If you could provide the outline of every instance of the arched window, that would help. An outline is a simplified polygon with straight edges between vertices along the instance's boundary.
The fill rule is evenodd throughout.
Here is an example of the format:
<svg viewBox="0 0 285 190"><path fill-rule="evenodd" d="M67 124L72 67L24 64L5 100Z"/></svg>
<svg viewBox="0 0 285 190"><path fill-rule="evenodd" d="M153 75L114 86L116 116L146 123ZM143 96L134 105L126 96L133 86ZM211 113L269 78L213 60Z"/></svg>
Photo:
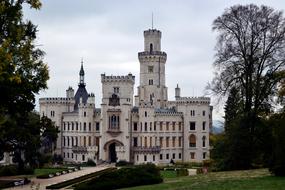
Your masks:
<svg viewBox="0 0 285 190"><path fill-rule="evenodd" d="M120 119L118 115L113 114L112 116L109 116L109 129L114 130L115 129L119 129L120 127L119 122L120 124Z"/></svg>
<svg viewBox="0 0 285 190"><path fill-rule="evenodd" d="M202 147L206 147L206 137L204 135L202 138Z"/></svg>
<svg viewBox="0 0 285 190"><path fill-rule="evenodd" d="M150 47L150 53L152 53L153 49L153 44L151 42Z"/></svg>
<svg viewBox="0 0 285 190"><path fill-rule="evenodd" d="M189 147L196 147L196 136L193 134L192 133L189 137Z"/></svg>

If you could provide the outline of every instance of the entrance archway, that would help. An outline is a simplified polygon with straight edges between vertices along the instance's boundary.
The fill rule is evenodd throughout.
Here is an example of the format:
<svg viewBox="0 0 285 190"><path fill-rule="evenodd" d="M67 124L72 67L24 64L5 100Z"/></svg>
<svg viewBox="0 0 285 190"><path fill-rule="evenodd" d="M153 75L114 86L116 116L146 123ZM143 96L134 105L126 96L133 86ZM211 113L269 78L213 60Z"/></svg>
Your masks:
<svg viewBox="0 0 285 190"><path fill-rule="evenodd" d="M111 143L109 146L109 158L110 162L116 162L117 158L116 149L116 143L114 142L115 143Z"/></svg>

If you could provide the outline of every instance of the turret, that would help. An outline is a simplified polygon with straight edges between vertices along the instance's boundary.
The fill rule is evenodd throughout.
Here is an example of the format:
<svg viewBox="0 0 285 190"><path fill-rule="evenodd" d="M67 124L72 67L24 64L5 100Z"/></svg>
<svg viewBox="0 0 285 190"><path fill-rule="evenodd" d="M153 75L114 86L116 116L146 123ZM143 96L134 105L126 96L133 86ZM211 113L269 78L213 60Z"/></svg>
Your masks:
<svg viewBox="0 0 285 190"><path fill-rule="evenodd" d="M180 95L181 91L177 83L177 87L175 89L175 98L177 101L177 98L180 98L181 94Z"/></svg>
<svg viewBox="0 0 285 190"><path fill-rule="evenodd" d="M85 86L84 79L85 71L84 73L83 64L83 60L81 63L81 68L79 74L79 86Z"/></svg>
<svg viewBox="0 0 285 190"><path fill-rule="evenodd" d="M66 98L74 98L74 91L72 87L70 86L66 91Z"/></svg>

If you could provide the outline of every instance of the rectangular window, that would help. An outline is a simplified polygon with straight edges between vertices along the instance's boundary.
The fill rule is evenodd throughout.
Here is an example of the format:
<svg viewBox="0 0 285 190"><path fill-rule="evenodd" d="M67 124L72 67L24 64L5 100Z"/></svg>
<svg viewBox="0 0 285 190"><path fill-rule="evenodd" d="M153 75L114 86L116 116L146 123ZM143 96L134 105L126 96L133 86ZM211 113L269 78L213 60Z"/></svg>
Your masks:
<svg viewBox="0 0 285 190"><path fill-rule="evenodd" d="M152 131L152 122L150 122L150 131Z"/></svg>
<svg viewBox="0 0 285 190"><path fill-rule="evenodd" d="M190 130L195 130L195 122L190 122Z"/></svg>
<svg viewBox="0 0 285 190"><path fill-rule="evenodd" d="M169 122L166 122L166 131L169 131Z"/></svg>
<svg viewBox="0 0 285 190"><path fill-rule="evenodd" d="M179 137L179 147L183 146L182 145L182 137Z"/></svg>
<svg viewBox="0 0 285 190"><path fill-rule="evenodd" d="M153 155L153 161L155 161L155 155Z"/></svg>
<svg viewBox="0 0 285 190"><path fill-rule="evenodd" d="M182 157L182 154L180 152L179 154L179 159L183 158Z"/></svg>
<svg viewBox="0 0 285 190"><path fill-rule="evenodd" d="M205 120L202 124L202 130L205 130L206 128L206 124Z"/></svg>
<svg viewBox="0 0 285 190"><path fill-rule="evenodd" d="M172 130L175 131L175 127L176 123L174 122L172 122Z"/></svg>
<svg viewBox="0 0 285 190"><path fill-rule="evenodd" d="M169 147L169 137L166 137L166 147Z"/></svg>
<svg viewBox="0 0 285 190"><path fill-rule="evenodd" d="M163 122L160 122L160 131L163 131Z"/></svg>
<svg viewBox="0 0 285 190"><path fill-rule="evenodd" d="M156 131L156 122L154 122L154 131Z"/></svg>
<svg viewBox="0 0 285 190"><path fill-rule="evenodd" d="M174 141L176 141L176 137L172 137L172 147L175 147L176 146L176 142Z"/></svg>
<svg viewBox="0 0 285 190"><path fill-rule="evenodd" d="M206 152L203 152L203 159L206 159Z"/></svg>
<svg viewBox="0 0 285 190"><path fill-rule="evenodd" d="M147 155L144 155L144 161L147 161Z"/></svg>
<svg viewBox="0 0 285 190"><path fill-rule="evenodd" d="M191 159L195 159L195 152L190 152L190 157Z"/></svg>
<svg viewBox="0 0 285 190"><path fill-rule="evenodd" d="M145 122L145 129L143 130L147 131L147 122Z"/></svg>
<svg viewBox="0 0 285 190"><path fill-rule="evenodd" d="M134 127L133 125L134 131L137 131L137 122L134 122Z"/></svg>
<svg viewBox="0 0 285 190"><path fill-rule="evenodd" d="M89 131L91 131L91 122L89 122Z"/></svg>
<svg viewBox="0 0 285 190"><path fill-rule="evenodd" d="M169 154L167 153L166 155L166 159L169 159Z"/></svg>
<svg viewBox="0 0 285 190"><path fill-rule="evenodd" d="M113 87L114 91L114 93L119 93L119 87Z"/></svg>
<svg viewBox="0 0 285 190"><path fill-rule="evenodd" d="M136 147L138 146L138 138L137 137L133 137L133 146Z"/></svg>
<svg viewBox="0 0 285 190"><path fill-rule="evenodd" d="M204 116L206 115L206 111L204 110L202 113L203 117Z"/></svg>
<svg viewBox="0 0 285 190"><path fill-rule="evenodd" d="M149 79L149 85L153 85L153 79Z"/></svg>
<svg viewBox="0 0 285 190"><path fill-rule="evenodd" d="M176 159L175 156L176 156L174 152L172 155L172 159Z"/></svg>
<svg viewBox="0 0 285 190"><path fill-rule="evenodd" d="M163 145L163 137L161 137L159 138L160 142L160 146L162 149Z"/></svg>
<svg viewBox="0 0 285 190"><path fill-rule="evenodd" d="M83 130L86 131L86 123L85 121L83 125L85 126L83 126Z"/></svg>
<svg viewBox="0 0 285 190"><path fill-rule="evenodd" d="M179 122L179 131L183 130L182 129L182 122Z"/></svg>
<svg viewBox="0 0 285 190"><path fill-rule="evenodd" d="M164 159L163 158L163 154L160 154L160 160Z"/></svg>
<svg viewBox="0 0 285 190"><path fill-rule="evenodd" d="M153 68L155 67L151 66L148 66L148 73L153 73Z"/></svg>
<svg viewBox="0 0 285 190"><path fill-rule="evenodd" d="M100 129L100 123L98 122L96 122L96 131L99 131Z"/></svg>

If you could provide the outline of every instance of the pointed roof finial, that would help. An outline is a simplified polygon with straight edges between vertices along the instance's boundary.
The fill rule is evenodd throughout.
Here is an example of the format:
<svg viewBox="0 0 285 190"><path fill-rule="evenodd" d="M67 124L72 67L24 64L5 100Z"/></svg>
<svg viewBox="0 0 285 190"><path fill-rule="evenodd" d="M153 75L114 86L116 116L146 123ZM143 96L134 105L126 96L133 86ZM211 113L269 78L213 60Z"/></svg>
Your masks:
<svg viewBox="0 0 285 190"><path fill-rule="evenodd" d="M81 58L81 64L80 75L84 75L83 62L83 58Z"/></svg>
<svg viewBox="0 0 285 190"><path fill-rule="evenodd" d="M152 13L152 31L153 29L153 11Z"/></svg>

